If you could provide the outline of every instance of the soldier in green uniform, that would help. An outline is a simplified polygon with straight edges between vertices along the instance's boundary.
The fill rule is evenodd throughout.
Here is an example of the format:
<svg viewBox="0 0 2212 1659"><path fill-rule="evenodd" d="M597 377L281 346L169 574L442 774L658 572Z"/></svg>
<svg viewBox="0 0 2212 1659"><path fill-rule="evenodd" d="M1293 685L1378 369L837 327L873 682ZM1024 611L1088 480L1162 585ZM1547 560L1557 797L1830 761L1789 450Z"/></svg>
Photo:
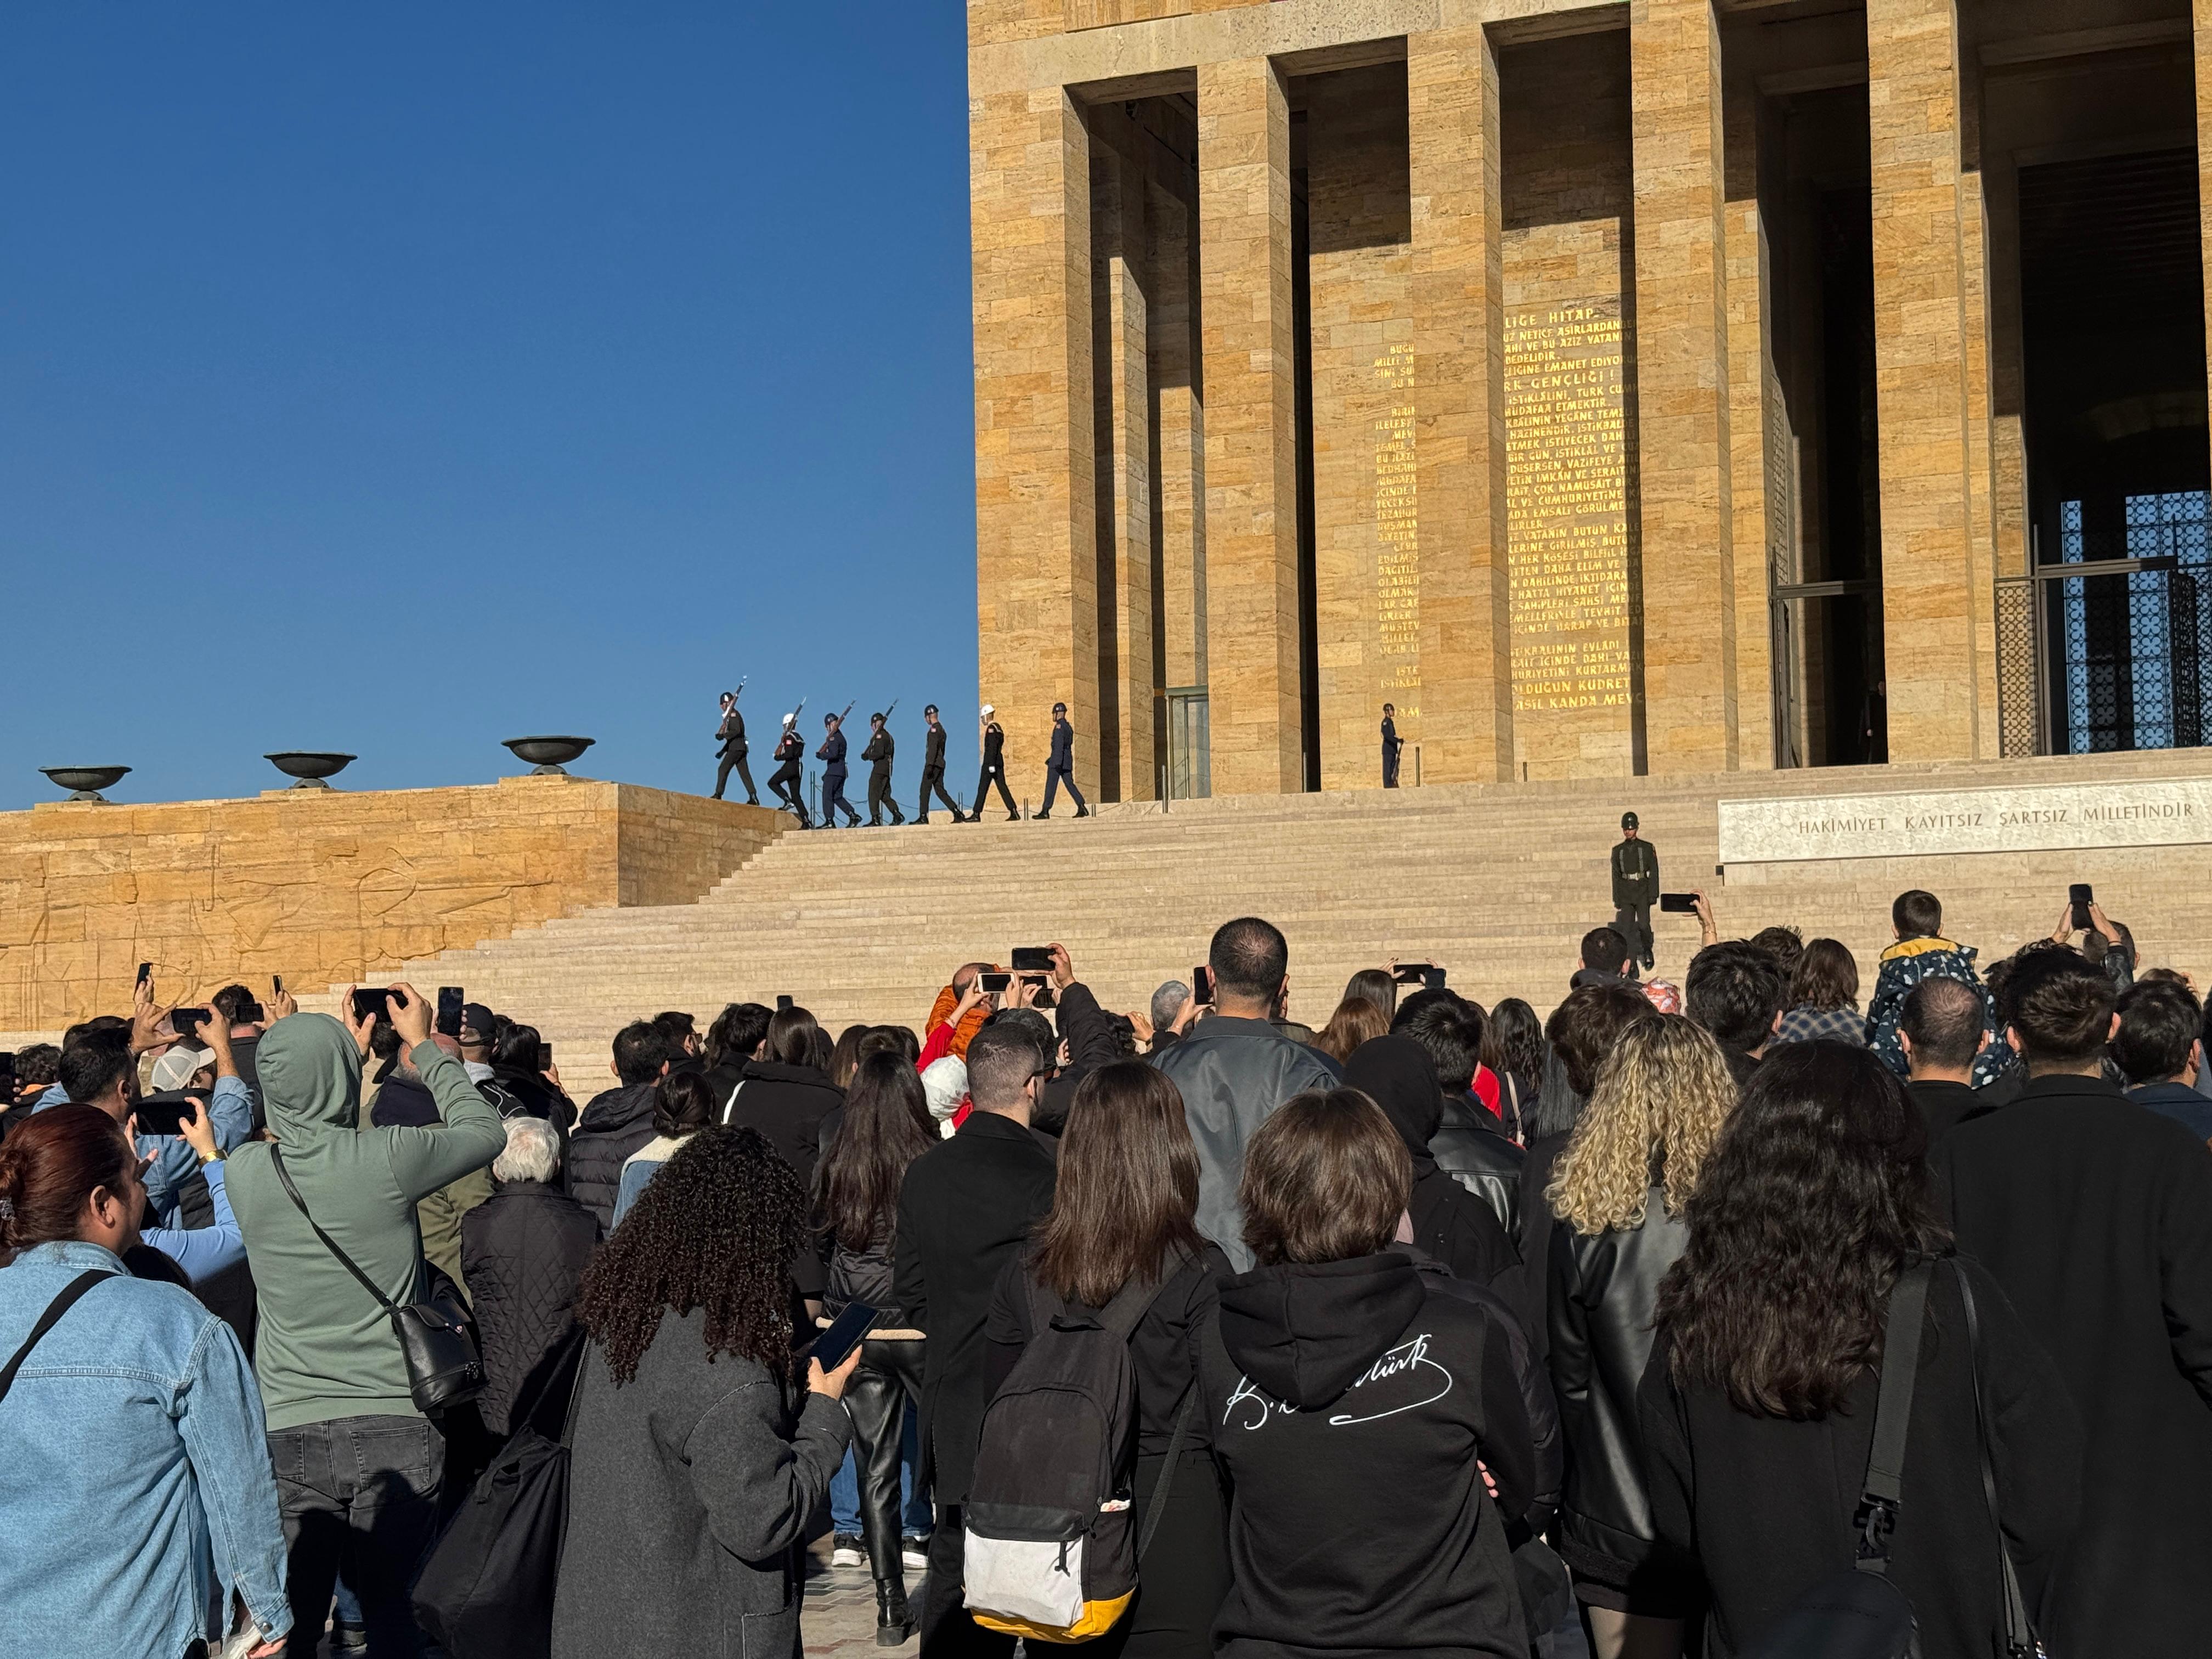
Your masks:
<svg viewBox="0 0 2212 1659"><path fill-rule="evenodd" d="M1650 912L1659 894L1659 865L1655 848L1640 838L1638 815L1629 811L1621 818L1622 838L1611 851L1613 898L1617 912L1613 925L1628 944L1632 955L1647 971L1655 966Z"/></svg>

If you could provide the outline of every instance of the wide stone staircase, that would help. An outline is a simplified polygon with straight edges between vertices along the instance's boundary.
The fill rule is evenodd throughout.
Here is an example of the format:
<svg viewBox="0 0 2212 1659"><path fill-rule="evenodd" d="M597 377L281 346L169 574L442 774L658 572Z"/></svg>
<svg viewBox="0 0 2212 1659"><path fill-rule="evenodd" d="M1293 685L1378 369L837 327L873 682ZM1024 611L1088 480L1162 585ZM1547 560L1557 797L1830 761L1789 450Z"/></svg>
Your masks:
<svg viewBox="0 0 2212 1659"><path fill-rule="evenodd" d="M1717 867L1719 799L2212 775L2212 750L1966 764L1375 791L1100 806L1093 817L786 834L692 904L589 910L472 949L392 967L422 988L447 983L541 1029L579 1088L604 1064L611 1034L627 1020L674 1007L708 1018L726 1002L791 994L834 1030L850 1021L920 1023L954 966L970 958L1005 963L1015 946L1060 941L1107 1006L1140 1009L1164 978L1187 978L1219 921L1247 913L1273 920L1291 939L1291 1014L1319 1026L1352 972L1397 957L1443 963L1452 984L1486 1004L1518 994L1547 1012L1563 993L1583 931L1611 919L1607 858L1622 810L1634 809L1660 854L1665 890L1705 889L1726 937L1784 922L1852 946L1869 995L1895 893L1926 885L1945 900L1947 931L1993 959L2052 929L2071 881L2092 881L2108 915L2131 926L2146 965L2172 964L2212 985L2212 845ZM1678 979L1698 939L1693 917L1655 915L1660 977Z"/></svg>

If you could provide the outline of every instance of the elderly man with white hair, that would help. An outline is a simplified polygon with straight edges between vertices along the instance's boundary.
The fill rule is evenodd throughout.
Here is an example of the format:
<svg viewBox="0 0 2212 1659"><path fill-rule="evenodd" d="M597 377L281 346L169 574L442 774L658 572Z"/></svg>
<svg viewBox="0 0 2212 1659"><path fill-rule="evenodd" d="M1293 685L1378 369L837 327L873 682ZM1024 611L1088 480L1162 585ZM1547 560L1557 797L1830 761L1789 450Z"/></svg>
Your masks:
<svg viewBox="0 0 2212 1659"><path fill-rule="evenodd" d="M600 1234L595 1216L562 1191L558 1182L562 1153L560 1134L546 1120L521 1115L504 1121L507 1145L491 1165L495 1193L461 1219L461 1265L478 1329L488 1382L477 1403L485 1427L502 1437L531 1421L550 1434L558 1434L568 1399L563 1384L576 1325L573 1310L577 1284Z"/></svg>

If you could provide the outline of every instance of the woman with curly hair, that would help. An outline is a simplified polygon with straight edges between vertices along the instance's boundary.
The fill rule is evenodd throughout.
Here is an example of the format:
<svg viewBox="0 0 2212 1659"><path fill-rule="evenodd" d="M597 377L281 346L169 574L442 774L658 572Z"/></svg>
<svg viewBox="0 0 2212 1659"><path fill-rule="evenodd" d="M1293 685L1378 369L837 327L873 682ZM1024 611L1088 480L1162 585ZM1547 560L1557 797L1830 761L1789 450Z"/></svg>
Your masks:
<svg viewBox="0 0 2212 1659"><path fill-rule="evenodd" d="M1551 1236L1547 1294L1551 1366L1568 1454L1568 1474L1559 1516L1560 1552L1573 1570L1596 1659L1668 1659L1680 1651L1684 1621L1697 1611L1699 1588L1694 1567L1656 1547L1636 1437L1637 1389L1651 1351L1653 1314L1660 1281L1684 1251L1687 1235L1682 1215L1709 1154L1738 1096L1719 1044L1702 1028L1680 1015L1660 1015L1628 1025L1599 1071L1588 1104L1557 1161L1545 1196L1558 1224Z"/></svg>
<svg viewBox="0 0 2212 1659"><path fill-rule="evenodd" d="M1660 1285L1657 1345L1640 1390L1641 1432L1657 1537L1699 1558L1711 1596L1705 1650L1714 1659L1741 1653L1807 1589L1854 1565L1858 1504L1871 1442L1890 1290L1906 1267L1950 1251L1930 1200L1922 1116L1893 1073L1862 1045L1820 1042L1781 1048L1761 1066L1706 1162L1686 1210L1687 1246ZM1912 1606L1923 1659L1983 1659L2003 1650L2000 1537L1981 1479L1982 1421L1986 1421L1996 1504L2031 1618L2040 1613L2052 1566L2075 1530L2083 1457L2081 1430L2061 1375L1988 1273L1961 1257L1940 1262L1929 1285L1889 1572Z"/></svg>
<svg viewBox="0 0 2212 1659"><path fill-rule="evenodd" d="M859 1360L858 1350L829 1374L810 1358L801 1384L793 1349L792 1261L808 1237L806 1192L796 1172L756 1130L707 1128L685 1138L596 1256L580 1285L575 1314L589 1337L574 1413L568 1522L554 1609L554 1659L592 1659L614 1652L795 1654L806 1526L847 1447L850 1429L840 1397Z"/></svg>

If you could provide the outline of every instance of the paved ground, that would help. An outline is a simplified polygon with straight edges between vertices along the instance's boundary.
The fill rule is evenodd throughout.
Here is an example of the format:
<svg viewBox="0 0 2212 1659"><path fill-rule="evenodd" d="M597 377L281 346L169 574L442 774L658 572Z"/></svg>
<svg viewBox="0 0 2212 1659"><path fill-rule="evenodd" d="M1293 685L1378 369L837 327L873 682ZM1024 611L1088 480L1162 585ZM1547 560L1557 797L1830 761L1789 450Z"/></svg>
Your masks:
<svg viewBox="0 0 2212 1659"><path fill-rule="evenodd" d="M875 1644L876 1613L873 1582L866 1566L833 1567L829 1565L830 1541L826 1536L811 1547L812 1562L802 1616L802 1639L807 1659L861 1659L869 1655L898 1656L909 1659L919 1651L916 1637L897 1648L878 1648ZM906 1575L908 1597L918 1611L923 1574L911 1571Z"/></svg>

